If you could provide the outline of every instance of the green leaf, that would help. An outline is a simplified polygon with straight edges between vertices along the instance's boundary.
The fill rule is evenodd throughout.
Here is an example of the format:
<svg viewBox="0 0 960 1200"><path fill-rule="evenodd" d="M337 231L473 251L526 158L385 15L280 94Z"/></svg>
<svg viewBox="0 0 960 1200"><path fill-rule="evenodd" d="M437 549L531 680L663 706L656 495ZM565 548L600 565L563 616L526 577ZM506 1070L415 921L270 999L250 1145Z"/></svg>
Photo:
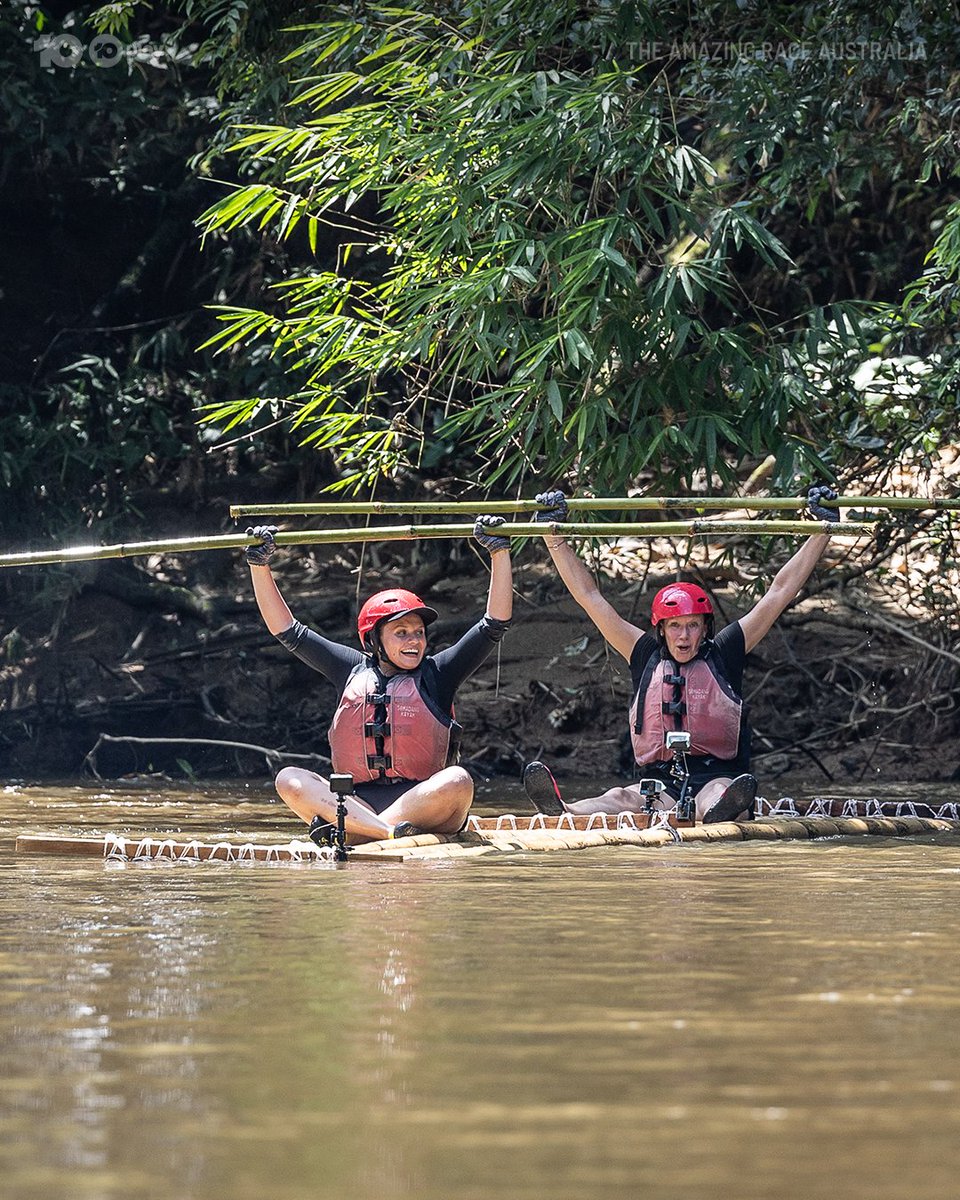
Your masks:
<svg viewBox="0 0 960 1200"><path fill-rule="evenodd" d="M563 407L561 395L559 387L556 381L552 378L546 381L546 397L548 405L553 415L559 423L563 420Z"/></svg>

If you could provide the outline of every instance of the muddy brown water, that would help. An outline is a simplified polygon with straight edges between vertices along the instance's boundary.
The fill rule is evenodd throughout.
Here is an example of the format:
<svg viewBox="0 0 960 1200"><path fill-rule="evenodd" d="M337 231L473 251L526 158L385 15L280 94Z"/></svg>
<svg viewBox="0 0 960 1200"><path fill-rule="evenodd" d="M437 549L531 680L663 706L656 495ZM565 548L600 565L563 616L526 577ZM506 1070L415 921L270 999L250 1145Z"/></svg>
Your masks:
<svg viewBox="0 0 960 1200"><path fill-rule="evenodd" d="M399 865L125 863L14 853L19 831L249 833L260 838L301 832L259 786L178 791L149 783L76 788L9 786L0 792L0 1192L8 1200L302 1200L342 1196L354 1200L600 1200L607 1197L946 1200L957 1195L960 1166L960 949L954 912L960 875L960 839L951 836L630 848ZM480 796L480 811L503 808L503 797Z"/></svg>

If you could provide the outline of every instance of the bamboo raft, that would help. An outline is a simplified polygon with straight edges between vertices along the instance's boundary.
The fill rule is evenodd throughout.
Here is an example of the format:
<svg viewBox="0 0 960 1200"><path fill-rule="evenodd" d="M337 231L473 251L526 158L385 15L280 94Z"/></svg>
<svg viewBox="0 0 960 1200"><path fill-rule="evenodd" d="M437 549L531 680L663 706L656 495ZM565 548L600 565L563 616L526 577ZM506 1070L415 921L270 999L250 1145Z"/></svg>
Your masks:
<svg viewBox="0 0 960 1200"><path fill-rule="evenodd" d="M474 857L495 853L545 852L615 846L649 848L698 843L816 839L858 836L907 837L960 832L960 805L829 798L804 801L759 802L755 819L704 825L679 820L670 813L548 817L543 814L469 818L465 831L455 835L423 834L393 840L368 843L349 849L349 861L405 862ZM252 863L332 862L332 850L301 838L278 844L224 840L214 842L159 836L126 836L110 833L99 836L72 836L68 834L21 834L16 840L16 852L91 856L107 860Z"/></svg>

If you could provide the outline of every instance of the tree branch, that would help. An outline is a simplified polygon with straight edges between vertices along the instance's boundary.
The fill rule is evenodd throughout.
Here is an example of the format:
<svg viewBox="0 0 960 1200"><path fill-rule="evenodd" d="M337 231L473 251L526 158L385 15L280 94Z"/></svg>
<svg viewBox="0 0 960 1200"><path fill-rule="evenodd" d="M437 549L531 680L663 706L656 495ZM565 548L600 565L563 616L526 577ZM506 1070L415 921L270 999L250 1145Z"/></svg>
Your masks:
<svg viewBox="0 0 960 1200"><path fill-rule="evenodd" d="M112 735L101 733L95 745L85 756L84 761L96 778L101 778L96 768L97 752L102 745L125 743L137 745L170 745L201 746L247 750L263 754L270 764L282 759L310 760L331 767L330 759L322 755L290 753L255 744L228 740L196 738L142 737L123 735Z"/></svg>

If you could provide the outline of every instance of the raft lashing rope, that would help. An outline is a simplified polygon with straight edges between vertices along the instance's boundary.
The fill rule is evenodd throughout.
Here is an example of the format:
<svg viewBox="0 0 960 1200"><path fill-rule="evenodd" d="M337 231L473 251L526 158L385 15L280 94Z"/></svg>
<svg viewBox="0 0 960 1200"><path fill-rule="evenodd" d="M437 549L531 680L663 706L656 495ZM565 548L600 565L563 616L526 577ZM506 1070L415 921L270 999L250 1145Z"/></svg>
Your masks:
<svg viewBox="0 0 960 1200"><path fill-rule="evenodd" d="M946 802L936 803L907 800L896 801L873 798L835 797L826 796L800 800L787 797L772 802L758 796L756 803L756 817L790 817L799 816L822 817L929 817L955 821L960 820L960 802Z"/></svg>
<svg viewBox="0 0 960 1200"><path fill-rule="evenodd" d="M106 835L104 853L106 859L129 861L147 860L154 861L162 860L187 862L218 861L229 863L253 863L339 861L338 848L335 844L319 847L312 842L292 841L286 844L232 843L228 842L204 843L198 839L182 842L172 838L126 838L116 835Z"/></svg>
<svg viewBox="0 0 960 1200"><path fill-rule="evenodd" d="M823 797L806 800L757 800L755 819L704 825L678 819L673 812L547 816L543 814L470 817L464 830L456 835L423 834L351 847L342 858L334 846L318 846L308 840L292 840L286 843L180 840L172 837L104 835L96 837L61 834L24 834L17 838L16 851L90 855L117 862L165 861L182 863L215 862L238 864L313 863L406 861L471 857L493 853L543 852L606 846L656 847L687 843L810 839L866 835L900 837L960 832L960 804L834 797Z"/></svg>

